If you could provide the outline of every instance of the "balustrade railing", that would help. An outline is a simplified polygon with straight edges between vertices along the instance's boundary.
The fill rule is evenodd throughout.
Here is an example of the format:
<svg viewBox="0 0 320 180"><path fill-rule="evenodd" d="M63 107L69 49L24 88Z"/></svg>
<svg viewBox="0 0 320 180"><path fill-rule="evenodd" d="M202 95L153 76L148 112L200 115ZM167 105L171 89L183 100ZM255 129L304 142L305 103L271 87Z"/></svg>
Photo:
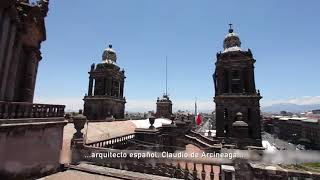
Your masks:
<svg viewBox="0 0 320 180"><path fill-rule="evenodd" d="M37 118L58 117L62 117L64 116L64 112L65 106L63 105L43 104L38 104L23 102L8 102L0 101L0 119L9 119L30 118Z"/></svg>
<svg viewBox="0 0 320 180"><path fill-rule="evenodd" d="M96 147L107 148L115 148L115 146L120 147L124 147L129 145L130 141L127 141L133 139L135 136L135 134L126 134L128 135L119 136L111 138L104 140L98 141L87 143L85 144L88 146Z"/></svg>
<svg viewBox="0 0 320 180"><path fill-rule="evenodd" d="M121 154L127 154L126 158L111 158L107 157L103 158L94 158L86 156L86 158L82 160L93 163L94 164L118 169L156 175L168 177L172 178L187 179L197 179L208 180L206 179L215 180L220 179L221 172L220 167L223 164L227 164L232 165L232 161L226 162L220 159L206 159L187 157L165 157L161 158L148 157L139 159L128 154L133 153L156 153L150 151L128 150L111 149L107 148L95 147L85 145L84 148L88 154L88 155L96 153L102 153L106 154L110 153Z"/></svg>
<svg viewBox="0 0 320 180"><path fill-rule="evenodd" d="M191 131L187 134L200 140L201 140L201 141L211 145L216 144L220 143L219 142L219 140L212 139L205 136L199 133L192 131Z"/></svg>

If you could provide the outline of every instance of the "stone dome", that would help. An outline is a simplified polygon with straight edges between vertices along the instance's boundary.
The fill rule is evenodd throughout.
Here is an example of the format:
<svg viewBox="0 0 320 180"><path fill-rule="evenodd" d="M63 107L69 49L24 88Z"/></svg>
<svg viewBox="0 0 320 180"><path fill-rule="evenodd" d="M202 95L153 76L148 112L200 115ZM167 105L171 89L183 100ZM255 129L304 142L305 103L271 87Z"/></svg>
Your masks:
<svg viewBox="0 0 320 180"><path fill-rule="evenodd" d="M116 53L112 48L112 46L110 43L109 47L104 50L102 57L103 62L108 63L116 63L117 58Z"/></svg>
<svg viewBox="0 0 320 180"><path fill-rule="evenodd" d="M238 34L234 33L232 28L230 27L228 34L226 35L223 43L224 52L235 51L241 51L241 42L239 37Z"/></svg>

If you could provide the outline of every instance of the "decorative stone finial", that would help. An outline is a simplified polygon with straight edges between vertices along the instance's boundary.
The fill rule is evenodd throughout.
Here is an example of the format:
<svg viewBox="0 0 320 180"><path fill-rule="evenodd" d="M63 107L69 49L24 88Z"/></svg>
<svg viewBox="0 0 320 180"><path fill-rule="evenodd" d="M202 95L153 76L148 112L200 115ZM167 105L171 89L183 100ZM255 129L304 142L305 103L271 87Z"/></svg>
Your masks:
<svg viewBox="0 0 320 180"><path fill-rule="evenodd" d="M85 117L82 113L82 110L79 110L79 114L75 116L72 117L74 125L75 128L77 132L73 135L73 139L82 139L83 137L83 133L80 131L83 129L87 119L86 116Z"/></svg>
<svg viewBox="0 0 320 180"><path fill-rule="evenodd" d="M172 114L171 116L171 120L172 120L171 124L174 124L175 117L176 116Z"/></svg>
<svg viewBox="0 0 320 180"><path fill-rule="evenodd" d="M150 116L149 119L150 126L149 129L154 129L156 128L152 125L155 123L155 117L154 116Z"/></svg>

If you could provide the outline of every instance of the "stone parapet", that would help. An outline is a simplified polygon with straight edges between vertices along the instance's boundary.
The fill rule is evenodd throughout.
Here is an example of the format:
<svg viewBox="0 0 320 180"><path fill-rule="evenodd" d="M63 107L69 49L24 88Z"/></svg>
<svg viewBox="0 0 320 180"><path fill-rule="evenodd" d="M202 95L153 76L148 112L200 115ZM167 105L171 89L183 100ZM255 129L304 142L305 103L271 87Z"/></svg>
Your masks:
<svg viewBox="0 0 320 180"><path fill-rule="evenodd" d="M51 118L49 119L43 118L41 119L29 119L15 120L19 122L10 123L6 122L0 125L0 179L23 179L31 177L38 177L55 172L60 168L60 153L62 148L63 134L63 127L68 123L62 118Z"/></svg>

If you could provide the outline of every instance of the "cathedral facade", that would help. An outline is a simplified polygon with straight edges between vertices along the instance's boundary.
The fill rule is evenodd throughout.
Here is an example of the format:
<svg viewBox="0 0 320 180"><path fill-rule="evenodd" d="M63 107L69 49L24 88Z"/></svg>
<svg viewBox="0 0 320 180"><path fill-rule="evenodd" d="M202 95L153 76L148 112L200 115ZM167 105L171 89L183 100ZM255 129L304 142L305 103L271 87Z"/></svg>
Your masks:
<svg viewBox="0 0 320 180"><path fill-rule="evenodd" d="M229 33L226 36L223 43L224 51L217 53L216 69L213 75L215 90L215 94L214 101L216 105L216 137L250 139L256 145L261 145L260 108L259 102L261 98L259 90L257 91L255 86L254 71L254 66L255 60L250 49L246 51L242 50L239 36L234 32L230 25Z"/></svg>
<svg viewBox="0 0 320 180"><path fill-rule="evenodd" d="M120 119L124 118L125 109L125 105L126 101L124 97L124 89L125 71L120 69L120 67L116 64L117 58L116 52L112 49L112 45L109 45L109 48L105 49L102 56L102 62L96 65L92 63L89 75L89 80L88 93L84 98L84 113L89 120L97 120L116 119Z"/></svg>

